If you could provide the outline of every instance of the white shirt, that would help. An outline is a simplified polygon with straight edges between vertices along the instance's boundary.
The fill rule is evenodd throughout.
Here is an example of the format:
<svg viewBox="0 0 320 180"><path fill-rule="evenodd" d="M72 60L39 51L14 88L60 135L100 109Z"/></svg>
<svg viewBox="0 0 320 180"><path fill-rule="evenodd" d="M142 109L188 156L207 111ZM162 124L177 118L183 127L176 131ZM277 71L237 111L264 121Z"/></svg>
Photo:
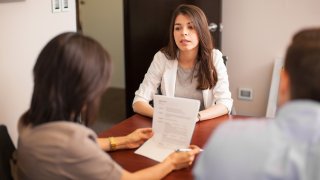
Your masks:
<svg viewBox="0 0 320 180"><path fill-rule="evenodd" d="M138 101L150 102L153 98L154 94L157 94L157 88L161 85L161 90L162 94L167 96L174 97L175 88L176 82L176 77L178 65L178 60L168 60L165 55L165 54L160 51L155 54L155 55L153 60L146 74L143 81L140 85L139 89L135 93L135 97L133 101L133 104ZM224 104L230 113L233 103L233 102L229 88L228 74L227 73L226 67L223 62L222 53L218 50L214 49L212 55L213 53L213 65L215 66L218 76L218 80L215 86L211 89L207 89L202 91L204 103L206 109L217 104Z"/></svg>
<svg viewBox="0 0 320 180"><path fill-rule="evenodd" d="M205 179L230 180L320 180L320 103L312 101L292 101L282 107L274 120L270 119L261 119L229 121L218 127L214 134L207 143L197 162L193 172L196 179L204 180Z"/></svg>

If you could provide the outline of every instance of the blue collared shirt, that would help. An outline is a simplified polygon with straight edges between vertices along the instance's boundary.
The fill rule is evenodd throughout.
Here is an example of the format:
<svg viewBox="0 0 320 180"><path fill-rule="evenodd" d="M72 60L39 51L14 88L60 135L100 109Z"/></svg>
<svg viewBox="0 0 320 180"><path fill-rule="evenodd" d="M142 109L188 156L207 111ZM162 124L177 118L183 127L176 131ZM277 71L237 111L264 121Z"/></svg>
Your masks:
<svg viewBox="0 0 320 180"><path fill-rule="evenodd" d="M239 180L257 180L261 179L284 180L320 180L320 103L312 101L306 101L298 100L292 101L284 105L279 111L275 119L257 119L229 121L221 125L210 138L205 147L205 151L201 153L193 172L196 179Z"/></svg>

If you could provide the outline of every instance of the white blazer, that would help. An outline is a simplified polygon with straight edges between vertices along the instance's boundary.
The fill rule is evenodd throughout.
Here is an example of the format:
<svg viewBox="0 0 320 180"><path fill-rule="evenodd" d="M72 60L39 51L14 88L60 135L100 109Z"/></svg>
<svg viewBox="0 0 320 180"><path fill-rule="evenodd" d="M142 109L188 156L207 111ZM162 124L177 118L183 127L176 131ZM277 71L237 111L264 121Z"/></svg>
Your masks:
<svg viewBox="0 0 320 180"><path fill-rule="evenodd" d="M138 90L135 93L135 97L133 101L133 104L138 101L150 102L155 94L157 94L157 89L161 82L161 93L167 96L174 97L177 71L178 65L178 60L168 60L165 55L165 54L160 51L158 51L155 55L153 60L145 76L143 81L140 85ZM213 56L213 63L216 69L218 77L218 80L215 86L211 89L207 89L202 91L205 109L216 104L221 104L225 105L230 114L233 102L229 88L229 84L227 70L225 65L223 62L222 53L218 50L214 49L212 54Z"/></svg>

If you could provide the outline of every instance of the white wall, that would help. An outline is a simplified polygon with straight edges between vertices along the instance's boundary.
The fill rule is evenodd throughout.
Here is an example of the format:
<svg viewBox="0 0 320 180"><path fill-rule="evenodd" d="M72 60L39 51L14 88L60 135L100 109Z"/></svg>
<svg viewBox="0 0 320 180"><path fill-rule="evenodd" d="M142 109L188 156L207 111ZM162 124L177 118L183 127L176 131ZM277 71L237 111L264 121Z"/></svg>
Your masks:
<svg viewBox="0 0 320 180"><path fill-rule="evenodd" d="M316 25L320 26L320 0L267 0L223 0L223 14L222 19L224 28L222 38L222 49L224 54L230 57L227 65L231 89L237 114L257 116L264 116L266 112L267 103L271 80L273 64L276 57L284 57L285 51L290 40L293 34L302 28ZM253 101L245 101L237 99L237 91L239 87L247 87L253 89Z"/></svg>
<svg viewBox="0 0 320 180"><path fill-rule="evenodd" d="M32 73L32 69L36 59L41 49L51 38L60 33L66 31L76 31L75 1L69 1L70 5L70 12L57 13L55 14L51 13L51 0L29 0L13 2L0 0L0 20L1 24L0 33L0 100L0 124L6 124L12 139L16 143L18 135L17 132L17 122L22 113L26 111L29 106L33 86Z"/></svg>
<svg viewBox="0 0 320 180"><path fill-rule="evenodd" d="M124 57L124 40L123 17L123 0L82 0L86 3L80 6L80 14L81 22L84 34L91 36L96 39L104 46L110 54L113 61L113 72L110 86L118 88L125 88Z"/></svg>

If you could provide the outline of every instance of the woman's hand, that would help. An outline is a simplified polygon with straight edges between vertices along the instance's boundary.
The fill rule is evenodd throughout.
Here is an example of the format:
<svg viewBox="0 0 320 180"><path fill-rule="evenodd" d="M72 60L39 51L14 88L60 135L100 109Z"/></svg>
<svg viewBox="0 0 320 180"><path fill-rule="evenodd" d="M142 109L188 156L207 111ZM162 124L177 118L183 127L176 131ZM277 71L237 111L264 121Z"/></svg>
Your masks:
<svg viewBox="0 0 320 180"><path fill-rule="evenodd" d="M164 163L170 163L173 167L174 170L178 170L189 166L193 163L196 153L197 154L200 152L200 148L198 146L194 145L190 145L189 147L191 150L192 151L184 152L175 152L170 154L164 161Z"/></svg>
<svg viewBox="0 0 320 180"><path fill-rule="evenodd" d="M137 129L131 133L126 136L126 147L132 149L132 148L136 148L143 144L144 142L153 136L153 133L152 128L139 128L141 129Z"/></svg>
<svg viewBox="0 0 320 180"><path fill-rule="evenodd" d="M131 133L125 136L113 137L113 142L115 146L115 148L111 150L128 149L137 148L147 140L153 136L153 132L151 128L139 128L141 129L137 129ZM111 149L111 145L110 138L98 138L97 140L99 145L102 149L106 151L110 151Z"/></svg>
<svg viewBox="0 0 320 180"><path fill-rule="evenodd" d="M155 165L151 167L140 170L133 173L131 173L125 170L123 172L121 179L161 179L174 170L176 170L181 169L189 166L193 163L196 153L197 155L200 151L200 147L193 145L188 146L191 150L192 151L184 152L174 152L169 155L164 161Z"/></svg>

